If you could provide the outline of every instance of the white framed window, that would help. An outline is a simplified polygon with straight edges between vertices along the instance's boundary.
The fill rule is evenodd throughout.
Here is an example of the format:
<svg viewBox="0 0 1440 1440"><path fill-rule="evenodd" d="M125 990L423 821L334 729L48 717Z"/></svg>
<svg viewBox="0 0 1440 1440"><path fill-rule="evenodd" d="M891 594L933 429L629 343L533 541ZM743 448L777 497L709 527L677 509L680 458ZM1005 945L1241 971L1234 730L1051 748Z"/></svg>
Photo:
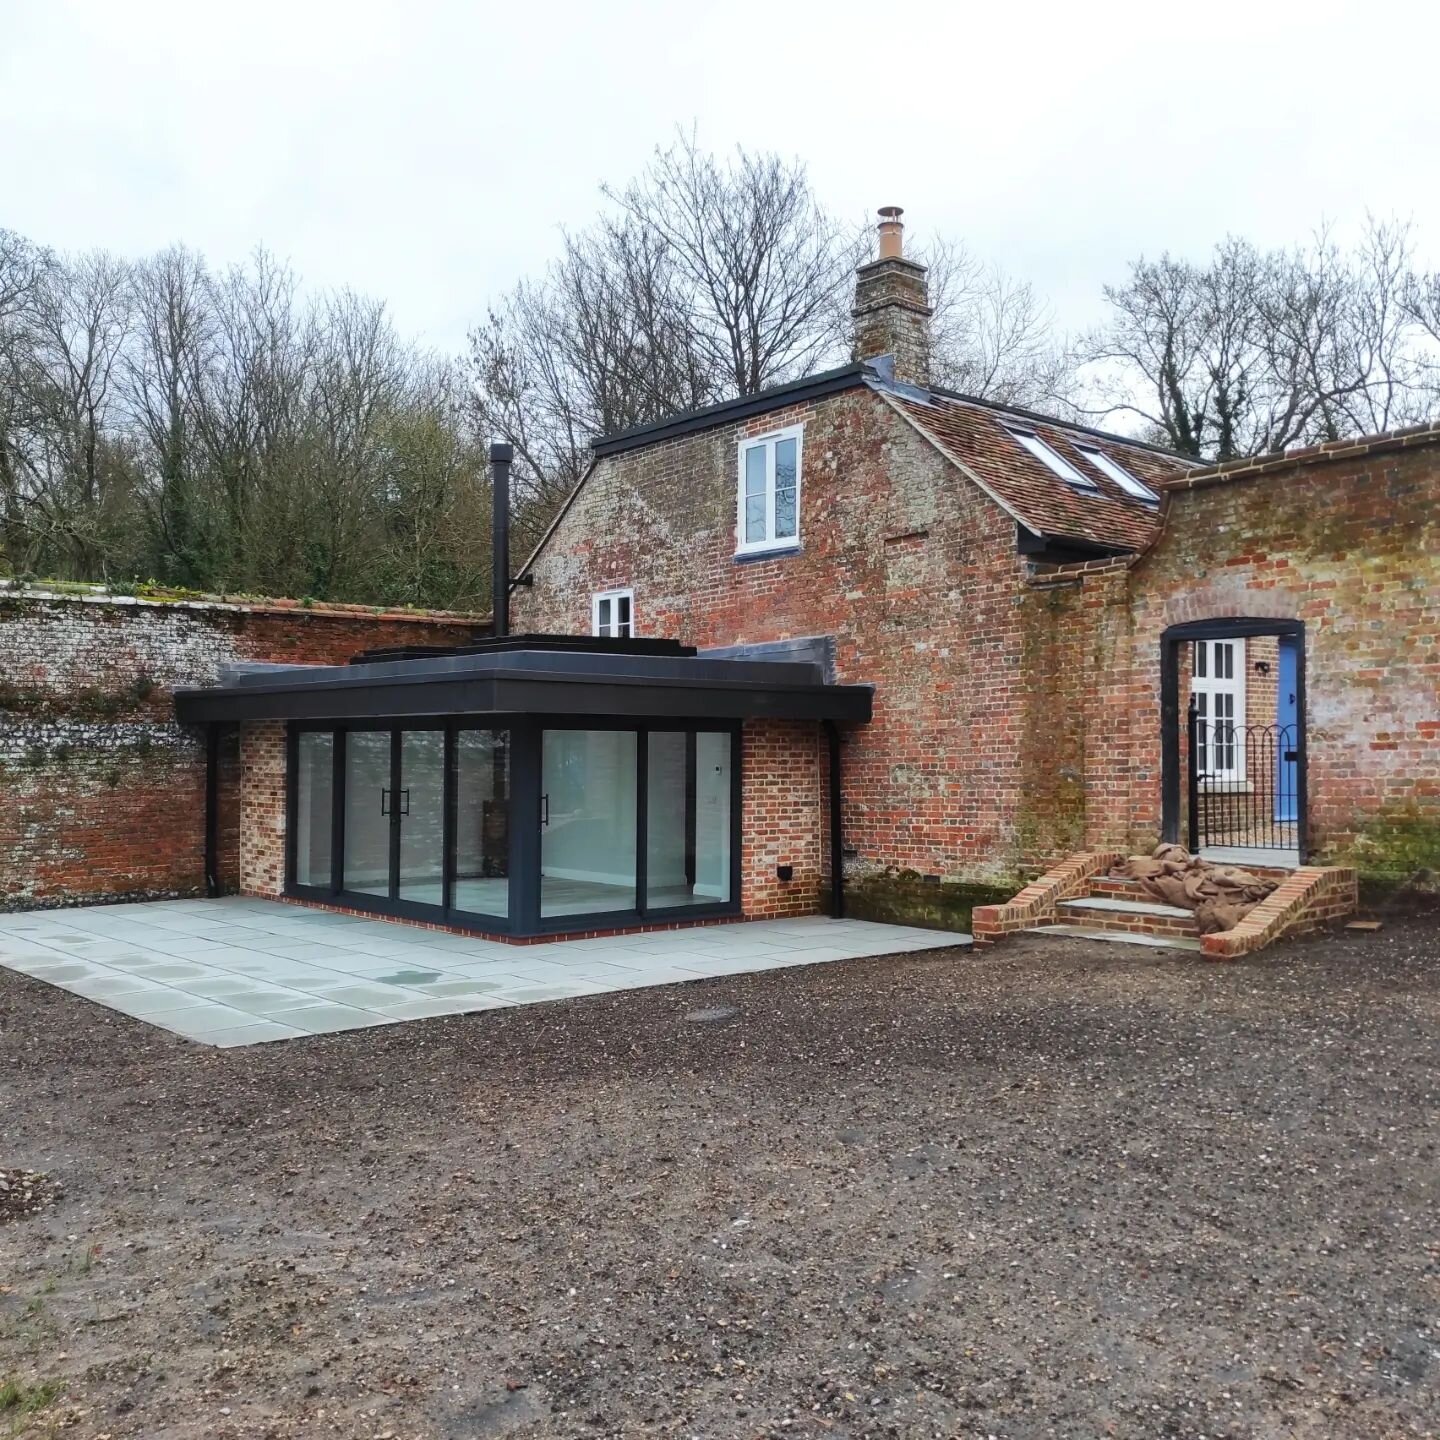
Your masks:
<svg viewBox="0 0 1440 1440"><path fill-rule="evenodd" d="M1159 504L1159 495L1104 452L1096 448L1077 444L1077 449L1083 457L1111 479L1129 495L1151 504Z"/></svg>
<svg viewBox="0 0 1440 1440"><path fill-rule="evenodd" d="M1210 781L1244 781L1246 772L1245 739L1246 690L1245 685L1246 642L1242 639L1198 640L1193 643L1191 689L1199 724L1197 755L1200 774Z"/></svg>
<svg viewBox="0 0 1440 1440"><path fill-rule="evenodd" d="M597 592L592 596L592 631L596 637L631 638L635 635L633 589L626 588Z"/></svg>
<svg viewBox="0 0 1440 1440"><path fill-rule="evenodd" d="M1098 494L1098 486L1050 446L1033 431L1017 427L1005 426L1009 434L1028 452L1056 475L1074 488Z"/></svg>
<svg viewBox="0 0 1440 1440"><path fill-rule="evenodd" d="M768 435L743 439L738 448L737 555L792 548L799 544L802 426L793 426Z"/></svg>

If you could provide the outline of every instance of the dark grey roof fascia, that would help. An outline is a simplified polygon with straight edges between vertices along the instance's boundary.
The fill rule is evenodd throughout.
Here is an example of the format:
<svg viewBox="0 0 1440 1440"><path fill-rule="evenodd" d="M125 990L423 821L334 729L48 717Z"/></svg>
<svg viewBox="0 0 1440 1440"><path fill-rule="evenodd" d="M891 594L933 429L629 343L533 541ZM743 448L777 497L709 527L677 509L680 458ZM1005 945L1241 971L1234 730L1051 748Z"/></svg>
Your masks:
<svg viewBox="0 0 1440 1440"><path fill-rule="evenodd" d="M486 653L462 653L338 666L309 666L278 673L238 675L227 690L262 689L272 690L361 688L378 684L423 684L438 680L505 678L566 678L581 681L622 681L640 683L823 684L822 666L810 660L785 663L717 657L539 651L497 651Z"/></svg>
<svg viewBox="0 0 1440 1440"><path fill-rule="evenodd" d="M758 685L735 682L660 682L621 676L603 680L561 675L497 675L431 680L425 683L384 682L361 687L242 688L176 692L176 719L187 724L266 719L301 719L355 722L460 715L566 715L647 719L740 719L761 717L868 722L873 710L873 687L852 685Z"/></svg>
<svg viewBox="0 0 1440 1440"><path fill-rule="evenodd" d="M871 717L872 687L827 685L819 663L694 657L586 655L569 652L502 652L361 665L313 667L303 671L242 676L220 688L176 691L176 717L183 723L272 718L359 720L422 715L554 713L606 716L827 718L866 721Z"/></svg>
<svg viewBox="0 0 1440 1440"><path fill-rule="evenodd" d="M593 439L590 452L598 458L716 427L772 410L833 394L862 384L870 371L865 363L856 363L700 409Z"/></svg>
<svg viewBox="0 0 1440 1440"><path fill-rule="evenodd" d="M818 666L826 684L836 682L835 640L833 636L811 636L764 642L754 642L729 646L708 648L700 653L703 658L732 659L763 661L767 663L802 662Z"/></svg>

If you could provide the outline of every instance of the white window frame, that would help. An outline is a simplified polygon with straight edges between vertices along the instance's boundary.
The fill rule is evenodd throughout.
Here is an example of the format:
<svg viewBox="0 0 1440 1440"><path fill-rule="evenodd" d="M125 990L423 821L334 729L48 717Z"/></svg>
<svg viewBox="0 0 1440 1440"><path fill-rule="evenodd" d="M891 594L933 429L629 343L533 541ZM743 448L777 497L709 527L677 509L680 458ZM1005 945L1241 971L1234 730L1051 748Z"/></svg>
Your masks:
<svg viewBox="0 0 1440 1440"><path fill-rule="evenodd" d="M803 425L796 425L763 434L745 436L737 446L736 554L752 554L795 549L800 546L803 461ZM776 538L775 533L775 445L787 439L794 439L796 448L795 489L795 535ZM746 452L759 446L766 446L766 538L758 541L746 541Z"/></svg>
<svg viewBox="0 0 1440 1440"><path fill-rule="evenodd" d="M592 634L597 637L618 638L634 638L637 632L635 620L634 588L622 587L595 592L592 597ZM621 600L628 604L628 619L624 622L625 630L622 634L618 607ZM608 605L613 619L602 620L602 608Z"/></svg>
<svg viewBox="0 0 1440 1440"><path fill-rule="evenodd" d="M1246 779L1246 757L1245 750L1247 641L1243 638L1194 640L1193 645L1190 684L1190 694L1195 697L1206 697L1199 723L1206 728L1203 741L1207 765L1203 773L1210 782L1242 784ZM1231 696L1233 713L1226 721L1240 732L1232 737L1233 764L1216 767L1212 762L1215 752L1216 696ZM1221 679L1216 676L1216 658L1219 647L1229 647L1232 657L1231 676ZM1204 675L1197 674L1197 658L1204 653Z"/></svg>
<svg viewBox="0 0 1440 1440"><path fill-rule="evenodd" d="M1107 454L1098 448L1077 443L1076 449L1083 457L1111 479L1127 494L1148 504L1159 504L1159 495Z"/></svg>
<svg viewBox="0 0 1440 1440"><path fill-rule="evenodd" d="M1100 492L1099 486L1054 449L1036 432L1025 427L1005 425L1005 429L1024 450L1074 489L1094 494Z"/></svg>

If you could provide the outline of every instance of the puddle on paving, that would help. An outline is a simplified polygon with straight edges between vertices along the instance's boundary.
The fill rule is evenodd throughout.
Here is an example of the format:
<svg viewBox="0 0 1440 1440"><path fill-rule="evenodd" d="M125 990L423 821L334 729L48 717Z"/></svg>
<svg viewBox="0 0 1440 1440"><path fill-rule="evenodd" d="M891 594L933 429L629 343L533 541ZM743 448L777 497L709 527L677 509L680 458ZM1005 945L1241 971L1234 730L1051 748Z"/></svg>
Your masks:
<svg viewBox="0 0 1440 1440"><path fill-rule="evenodd" d="M422 971L401 971L391 975L375 977L377 983L401 986L410 986L438 981L442 978L440 972Z"/></svg>

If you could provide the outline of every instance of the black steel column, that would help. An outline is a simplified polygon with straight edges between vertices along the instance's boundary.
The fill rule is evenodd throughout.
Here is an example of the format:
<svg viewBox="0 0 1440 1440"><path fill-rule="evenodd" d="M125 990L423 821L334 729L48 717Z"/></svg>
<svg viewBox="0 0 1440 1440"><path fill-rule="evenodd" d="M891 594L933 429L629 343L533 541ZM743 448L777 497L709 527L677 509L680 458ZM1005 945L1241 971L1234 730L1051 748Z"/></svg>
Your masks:
<svg viewBox="0 0 1440 1440"><path fill-rule="evenodd" d="M833 918L843 918L845 909L844 886L844 839L842 805L841 740L839 730L835 720L825 720L824 725L828 743L831 870L831 913Z"/></svg>
<svg viewBox="0 0 1440 1440"><path fill-rule="evenodd" d="M490 446L492 485L492 633L496 638L509 634L509 609L508 600L510 576L509 541L510 504L509 499L509 474L513 456L512 445L497 442Z"/></svg>
<svg viewBox="0 0 1440 1440"><path fill-rule="evenodd" d="M220 726L217 721L206 724L206 763L204 837L204 881L207 898L215 898L221 893L218 872L218 827L219 757L220 753L219 736Z"/></svg>

